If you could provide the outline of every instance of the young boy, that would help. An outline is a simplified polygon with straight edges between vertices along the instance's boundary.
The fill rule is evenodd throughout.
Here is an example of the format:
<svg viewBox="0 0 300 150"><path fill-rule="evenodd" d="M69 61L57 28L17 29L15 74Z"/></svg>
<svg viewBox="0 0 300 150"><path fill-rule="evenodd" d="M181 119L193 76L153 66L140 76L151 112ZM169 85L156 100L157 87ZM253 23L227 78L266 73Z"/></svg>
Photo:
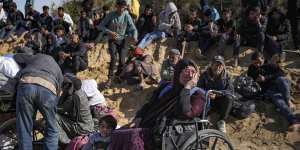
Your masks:
<svg viewBox="0 0 300 150"><path fill-rule="evenodd" d="M108 77L109 79L106 85L106 87L110 87L111 85L114 74L114 69L117 63L116 52L119 56L119 60L118 69L116 73L117 77L120 74L123 67L125 63L126 51L124 50L126 33L131 37L132 37L135 42L137 41L137 34L138 36L137 30L130 15L129 15L128 11L126 11L127 6L127 2L124 0L117 0L116 9L117 7L116 11L114 11L108 14L101 23L100 26L100 30L104 31L108 36L109 49L111 60L109 68L109 72Z"/></svg>
<svg viewBox="0 0 300 150"><path fill-rule="evenodd" d="M289 126L288 130L295 131L300 129L300 124L299 120L294 114L292 109L293 105L291 102L290 98L291 84L289 80L285 77L285 73L284 72L277 63L278 62L274 62L263 64L264 60L264 57L262 53L258 52L257 52L253 54L251 58L252 62L250 66L248 68L248 73L247 71L248 76L253 78L255 81L259 83L262 89L263 94L268 96L273 104L279 109L280 114L284 116L287 120L288 121L290 126Z"/></svg>
<svg viewBox="0 0 300 150"><path fill-rule="evenodd" d="M117 126L117 120L112 116L110 114L99 119L99 127L100 132L98 133L93 134L89 136L89 140L87 144L84 145L81 149L81 150L85 150L98 149L102 147L102 148L107 149L109 145L110 141L110 136L113 130L115 130Z"/></svg>

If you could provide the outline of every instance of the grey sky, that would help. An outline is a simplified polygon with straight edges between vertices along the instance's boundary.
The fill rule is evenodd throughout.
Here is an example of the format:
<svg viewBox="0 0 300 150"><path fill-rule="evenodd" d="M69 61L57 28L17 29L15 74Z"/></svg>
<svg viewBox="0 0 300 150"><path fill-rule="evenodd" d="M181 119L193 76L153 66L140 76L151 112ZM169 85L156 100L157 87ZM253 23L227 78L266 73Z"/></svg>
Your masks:
<svg viewBox="0 0 300 150"><path fill-rule="evenodd" d="M57 8L59 6L66 0L34 0L34 8L40 12L42 12L42 6L46 5L50 7L50 9L53 2ZM15 3L16 1L18 9L22 11L24 14L24 7L26 0L14 0Z"/></svg>

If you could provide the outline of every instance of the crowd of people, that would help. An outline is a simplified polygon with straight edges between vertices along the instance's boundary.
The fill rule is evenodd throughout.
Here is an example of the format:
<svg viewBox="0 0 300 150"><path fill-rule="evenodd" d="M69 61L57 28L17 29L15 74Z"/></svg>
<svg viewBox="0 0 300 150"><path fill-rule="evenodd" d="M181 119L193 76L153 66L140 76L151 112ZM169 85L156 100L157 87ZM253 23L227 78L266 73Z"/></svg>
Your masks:
<svg viewBox="0 0 300 150"><path fill-rule="evenodd" d="M86 0L82 3L86 6L80 12L80 17L76 26L70 15L66 13L63 7L59 7L55 16L50 15L48 6L43 6L43 13L38 12L31 4L26 5L25 15L17 9L16 3L10 0L0 2L0 43L13 41L18 37L23 37L25 44L16 48L16 54L0 56L1 87L5 87L9 79L17 79L16 92L16 108L18 144L20 149L32 149L31 133L37 109L41 112L46 123L44 149L58 149L58 142L65 144L72 143L72 139L78 136L89 134L89 140L81 149L91 149L101 143L103 147L115 146L109 145L111 132L117 128L117 121L113 115L112 110L106 106L104 97L97 88L96 80L80 80L76 74L89 68L88 51L94 48L92 43L107 41L110 58L108 77L105 87L109 89L114 81L138 85L138 89L143 89L145 84L159 84L158 88L153 94L149 102L140 109L129 126L139 128L150 128L158 125L156 121L164 117L187 120L199 116L203 113L205 102L205 91L214 90L235 94L232 78L226 69L226 64L224 58L226 44L232 44L234 65L237 66L241 46L250 46L255 49L247 74L252 80L260 85L262 90L258 95L272 102L289 122L289 130L300 130L300 120L295 116L290 94L291 90L291 84L280 65L284 59L283 50L289 46L289 34L293 35L295 49L299 48L300 1L289 0L287 13L281 8L273 5L272 0L262 0L242 1L242 11L238 16L231 9L225 8L220 11L206 0L200 0L200 7L193 7L189 10L188 18L182 18L174 2L168 2L163 10L157 16L150 4L145 5L144 10L137 18L133 18L129 8L131 4L126 0L117 0L113 10L106 6L100 11L90 13L91 7ZM226 133L226 124L234 105L235 98L226 94L217 94L213 93L209 96L211 100L210 108L219 114L216 125L219 130ZM168 58L164 60L160 71L156 71L152 56L144 54L145 48L156 39L172 38L177 42L176 46L168 51ZM197 64L192 60L184 58L184 42L196 41L198 45L197 54L204 56L211 50L217 51L217 55L213 57L205 72L201 73ZM94 130L94 124L93 118L99 119L100 133L91 134ZM126 38L135 45L129 53L125 50ZM158 73L161 78L160 82L155 77Z"/></svg>

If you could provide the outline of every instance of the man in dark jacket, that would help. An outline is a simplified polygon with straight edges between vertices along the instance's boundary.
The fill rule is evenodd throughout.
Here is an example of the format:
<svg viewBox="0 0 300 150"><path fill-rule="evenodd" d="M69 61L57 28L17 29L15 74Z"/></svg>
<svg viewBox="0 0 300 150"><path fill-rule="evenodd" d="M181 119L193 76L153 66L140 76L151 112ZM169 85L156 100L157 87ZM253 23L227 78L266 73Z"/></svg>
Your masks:
<svg viewBox="0 0 300 150"><path fill-rule="evenodd" d="M12 4L11 2L10 8L8 14L8 20L9 24L14 25L12 26L16 26L23 21L24 17L23 13L21 11L17 10L17 6L15 2L13 2Z"/></svg>
<svg viewBox="0 0 300 150"><path fill-rule="evenodd" d="M281 114L285 116L290 124L289 130L296 130L300 129L300 123L299 121L293 113L292 109L291 109L293 105L290 100L290 96L291 86L290 81L286 78L284 73L283 71L276 62L269 63L265 64L263 64L264 60L264 58L262 54L258 52L257 52L252 55L251 60L252 58L252 63L248 68L248 73L247 71L248 76L252 77L255 81L259 83L262 88L263 93L267 96L270 97L271 101L275 104L277 108L279 108Z"/></svg>
<svg viewBox="0 0 300 150"><path fill-rule="evenodd" d="M62 96L60 98L58 106L59 107L57 116L57 120L59 131L59 141L65 144L67 144L74 138L81 135L91 133L93 130L94 126L92 116L89 105L88 99L85 93L81 89L81 84L82 86L81 80L72 75L66 74L64 79Z"/></svg>
<svg viewBox="0 0 300 150"><path fill-rule="evenodd" d="M25 15L26 27L29 29L27 30L35 29L39 29L40 27L40 21L39 23L40 13L38 11L34 10L32 4L29 4L25 7L27 8L26 17Z"/></svg>
<svg viewBox="0 0 300 150"><path fill-rule="evenodd" d="M273 2L273 0L243 0L241 1L242 3L242 7L243 5L244 9L248 9L250 7L254 7L258 6L262 11L264 15L267 15L269 11L270 8L272 8Z"/></svg>
<svg viewBox="0 0 300 150"><path fill-rule="evenodd" d="M87 12L83 11L81 11L80 14L80 20L79 18L77 29L78 27L78 33L83 41L86 42L90 39L91 33L91 31L93 27L93 23L91 19L87 16Z"/></svg>
<svg viewBox="0 0 300 150"><path fill-rule="evenodd" d="M47 27L48 31L52 31L53 27L53 19L49 14L49 7L47 6L43 6L43 12L40 16L40 20L39 20L41 25L43 26L45 25Z"/></svg>
<svg viewBox="0 0 300 150"><path fill-rule="evenodd" d="M183 42L186 41L186 42L197 41L198 39L200 26L202 22L199 16L199 13L197 9L193 8L190 11L190 15L185 24L184 30L178 37L177 47L180 51L182 54L183 46L184 46Z"/></svg>
<svg viewBox="0 0 300 150"><path fill-rule="evenodd" d="M290 23L285 14L278 8L273 8L270 12L268 16L268 21L267 28L266 32L267 36L271 36L272 39L280 44L282 48L286 48L288 45L289 35L291 31L291 28Z"/></svg>
<svg viewBox="0 0 300 150"><path fill-rule="evenodd" d="M300 47L300 0L288 0L288 11L287 15L290 20L291 25L292 35L294 43L295 49L299 49Z"/></svg>
<svg viewBox="0 0 300 150"><path fill-rule="evenodd" d="M282 48L281 48L279 43L274 40L269 36L265 36L265 33L267 25L267 18L261 15L261 11L259 7L251 7L247 9L247 10L245 19L242 18L238 31L241 37L241 45L251 46L256 48L259 52L261 52L265 51L266 53L267 54L271 56L275 54L281 54L282 52Z"/></svg>
<svg viewBox="0 0 300 150"><path fill-rule="evenodd" d="M66 46L65 48L58 52L59 58L58 62L62 69L63 73L72 73L76 74L81 71L84 71L88 66L88 61L87 50L86 46L82 43L80 42L78 33L77 35L75 32L71 37L71 43Z"/></svg>
<svg viewBox="0 0 300 150"><path fill-rule="evenodd" d="M62 72L57 64L53 58L49 56L42 54L33 55L21 54L16 54L14 57L15 61L23 68L16 76L20 79L17 90L16 103L16 110L17 124L16 122L19 149L32 149L32 132L33 122L35 121L36 111L39 110L43 116L46 122L45 136L43 149L58 149L58 130L56 124L56 105L58 101L58 97L63 80Z"/></svg>
<svg viewBox="0 0 300 150"><path fill-rule="evenodd" d="M219 34L218 32L220 38L218 42L218 46L217 51L219 55L224 56L224 50L227 43L232 44L233 44L233 55L235 63L234 63L236 67L238 64L238 59L240 44L240 38L236 32L236 22L233 17L232 10L228 9L224 9L222 12L222 18L217 21L217 23L219 30Z"/></svg>
<svg viewBox="0 0 300 150"><path fill-rule="evenodd" d="M136 24L136 25L139 35L138 39L140 40L148 33L149 33L153 32L157 24L157 19L156 15L154 15L153 9L151 5L146 5L146 6L143 13L139 18Z"/></svg>
<svg viewBox="0 0 300 150"><path fill-rule="evenodd" d="M218 121L217 125L220 131L224 132L225 134L226 130L226 125L225 121L229 116L233 104L233 100L231 96L225 94L227 93L231 93L233 92L233 88L232 84L231 79L228 73L225 69L225 65L224 58L221 56L215 56L212 61L210 67L201 75L197 86L205 90L216 90L224 92L224 96L223 94L218 96L214 94L210 95L211 100L211 104L212 108L217 108L217 110L220 115L219 121Z"/></svg>

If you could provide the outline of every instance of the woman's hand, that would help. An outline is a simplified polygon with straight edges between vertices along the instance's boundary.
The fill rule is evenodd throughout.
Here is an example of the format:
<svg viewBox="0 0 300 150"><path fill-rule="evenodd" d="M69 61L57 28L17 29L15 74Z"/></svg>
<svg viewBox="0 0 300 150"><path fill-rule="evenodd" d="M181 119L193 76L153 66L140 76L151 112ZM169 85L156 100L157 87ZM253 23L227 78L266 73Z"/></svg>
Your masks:
<svg viewBox="0 0 300 150"><path fill-rule="evenodd" d="M200 74L196 73L192 76L191 80L190 80L187 82L186 83L184 86L184 88L189 89L191 89L197 85L199 79L199 75Z"/></svg>

